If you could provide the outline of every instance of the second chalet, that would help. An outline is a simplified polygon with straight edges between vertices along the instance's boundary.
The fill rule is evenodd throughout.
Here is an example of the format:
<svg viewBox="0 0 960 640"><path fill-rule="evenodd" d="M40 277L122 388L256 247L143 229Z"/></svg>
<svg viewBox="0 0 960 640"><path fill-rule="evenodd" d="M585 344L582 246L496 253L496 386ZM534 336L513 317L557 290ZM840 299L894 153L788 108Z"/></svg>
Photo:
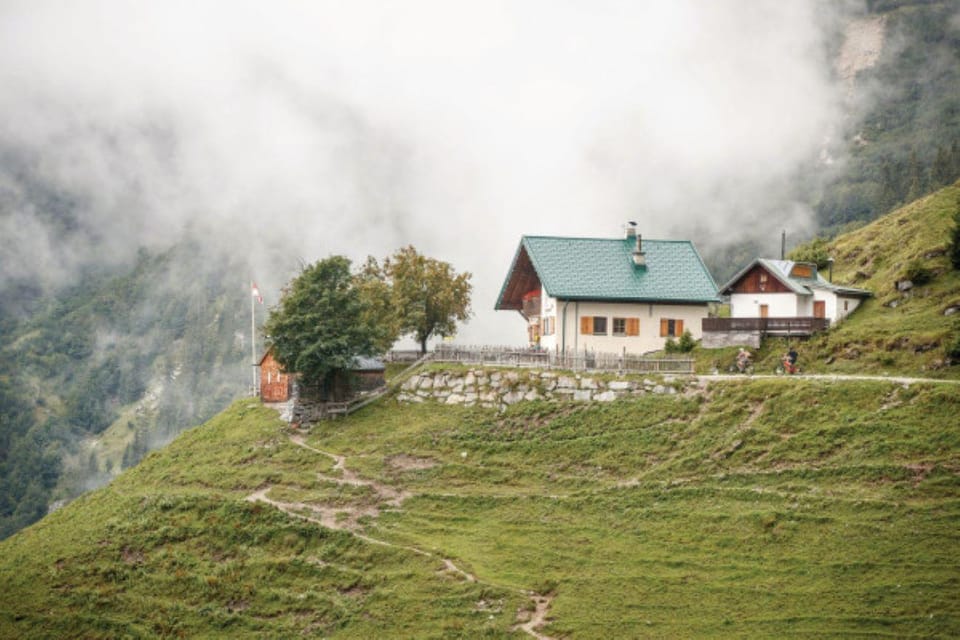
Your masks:
<svg viewBox="0 0 960 640"><path fill-rule="evenodd" d="M693 244L684 240L644 240L631 224L622 238L577 238L542 236L523 236L496 302L496 310L518 310L526 325L530 346L558 353L596 352L641 354L662 349L667 339L679 337L688 329L694 339L700 339L702 319L707 317L709 304L719 302L717 286Z"/></svg>
<svg viewBox="0 0 960 640"><path fill-rule="evenodd" d="M832 283L832 277L824 278L814 263L757 258L738 272L721 289L721 294L730 297L730 318L709 318L703 321L703 347L733 346L738 344L758 347L763 336L808 336L819 331L824 331L850 314L866 299L873 295L869 290Z"/></svg>

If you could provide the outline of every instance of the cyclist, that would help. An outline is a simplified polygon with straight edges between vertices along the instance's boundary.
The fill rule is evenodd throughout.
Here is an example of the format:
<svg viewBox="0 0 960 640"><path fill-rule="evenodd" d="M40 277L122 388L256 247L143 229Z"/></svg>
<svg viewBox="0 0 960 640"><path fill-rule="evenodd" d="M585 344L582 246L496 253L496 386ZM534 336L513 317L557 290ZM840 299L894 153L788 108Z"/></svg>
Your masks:
<svg viewBox="0 0 960 640"><path fill-rule="evenodd" d="M798 354L794 346L792 344L789 350L785 356L784 361L786 366L785 367L788 373L793 374L798 371L797 362L798 358Z"/></svg>

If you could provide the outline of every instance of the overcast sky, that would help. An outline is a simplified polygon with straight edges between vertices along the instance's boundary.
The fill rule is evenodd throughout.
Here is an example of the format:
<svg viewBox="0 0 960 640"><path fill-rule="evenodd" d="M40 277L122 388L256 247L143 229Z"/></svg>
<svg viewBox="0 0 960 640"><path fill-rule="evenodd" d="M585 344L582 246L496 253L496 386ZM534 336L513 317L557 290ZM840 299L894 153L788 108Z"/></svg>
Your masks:
<svg viewBox="0 0 960 640"><path fill-rule="evenodd" d="M673 0L669 2L457 1L241 2L5 1L0 4L0 145L31 157L32 170L80 202L86 224L97 233L99 252L120 255L139 243L160 248L178 237L186 226L252 255L258 279L274 288L291 275L275 258L278 247L311 261L336 253L382 256L407 243L474 273L476 317L462 333L461 341L522 342L523 326L516 314L491 310L521 234L616 236L627 219L638 220L644 236L721 242L762 233L777 248L780 227L801 235L812 230L812 212L791 195L797 172L812 161L842 126L841 87L833 78L823 42L837 3L772 0ZM12 274L27 258L54 273L66 272L88 247L58 247L56 233L44 226L23 188L7 179L0 227L0 269Z"/></svg>

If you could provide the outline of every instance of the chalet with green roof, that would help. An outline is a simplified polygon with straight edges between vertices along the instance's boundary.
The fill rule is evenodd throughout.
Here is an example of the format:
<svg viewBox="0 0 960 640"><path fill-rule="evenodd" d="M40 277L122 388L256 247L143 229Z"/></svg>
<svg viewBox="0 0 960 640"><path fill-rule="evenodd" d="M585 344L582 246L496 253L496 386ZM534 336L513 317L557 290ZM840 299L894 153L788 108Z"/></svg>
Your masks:
<svg viewBox="0 0 960 640"><path fill-rule="evenodd" d="M631 224L623 238L576 238L545 236L523 236L501 289L495 309L518 311L524 320L530 345L559 353L596 352L640 354L661 349L668 338L676 338L688 329L696 340L700 337L702 319L708 316L708 305L719 301L717 286L693 244L684 240L644 240Z"/></svg>

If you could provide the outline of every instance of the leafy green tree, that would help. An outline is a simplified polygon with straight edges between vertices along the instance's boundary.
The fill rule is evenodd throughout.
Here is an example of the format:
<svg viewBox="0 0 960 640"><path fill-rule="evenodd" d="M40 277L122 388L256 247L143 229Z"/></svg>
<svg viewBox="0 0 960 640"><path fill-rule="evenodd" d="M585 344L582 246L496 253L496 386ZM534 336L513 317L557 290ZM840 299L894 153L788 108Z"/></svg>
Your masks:
<svg viewBox="0 0 960 640"><path fill-rule="evenodd" d="M361 322L370 328L373 333L374 353L384 353L389 350L400 336L400 328L398 318L393 309L392 302L392 290L383 269L374 257L369 256L363 267L354 277L354 283L359 292L362 304Z"/></svg>
<svg viewBox="0 0 960 640"><path fill-rule="evenodd" d="M375 325L369 323L370 316L348 258L341 256L332 256L307 267L291 282L277 307L272 310L264 326L264 331L272 345L275 357L287 371L298 373L306 386L319 386L324 389L330 389L337 377L350 367L355 356L374 353L380 334Z"/></svg>
<svg viewBox="0 0 960 640"><path fill-rule="evenodd" d="M899 170L890 160L886 159L880 164L881 186L878 207L881 212L885 212L894 208L897 203L901 200L901 191Z"/></svg>
<svg viewBox="0 0 960 640"><path fill-rule="evenodd" d="M954 178L951 155L949 148L942 146L938 146L935 158L930 170L933 186L938 187L944 186L950 183Z"/></svg>
<svg viewBox="0 0 960 640"><path fill-rule="evenodd" d="M457 274L449 263L421 255L413 246L406 246L384 261L382 270L391 288L392 306L402 335L412 335L420 345L421 353L425 353L428 339L437 335L447 337L455 334L457 321L464 322L470 317L471 281L472 275L468 272Z"/></svg>
<svg viewBox="0 0 960 640"><path fill-rule="evenodd" d="M924 169L915 151L912 151L910 155L907 173L907 184L906 201L910 202L919 198L924 194L925 188L925 182L923 178Z"/></svg>

